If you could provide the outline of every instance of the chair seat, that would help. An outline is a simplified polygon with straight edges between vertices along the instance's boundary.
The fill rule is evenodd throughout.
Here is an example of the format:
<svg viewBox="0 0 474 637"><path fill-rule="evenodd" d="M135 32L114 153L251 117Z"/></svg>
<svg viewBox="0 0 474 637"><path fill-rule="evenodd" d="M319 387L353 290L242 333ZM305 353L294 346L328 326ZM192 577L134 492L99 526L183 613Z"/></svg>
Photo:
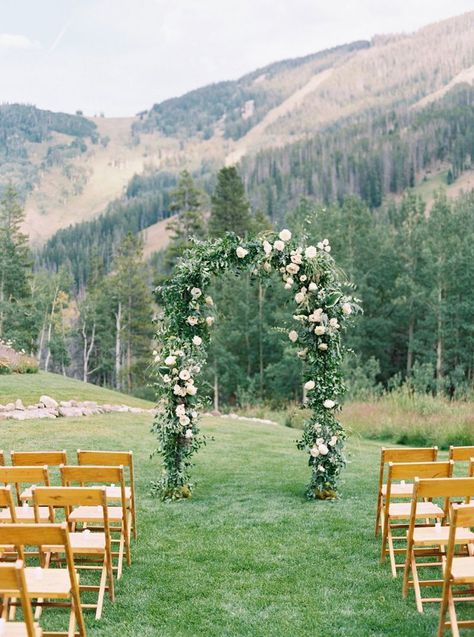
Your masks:
<svg viewBox="0 0 474 637"><path fill-rule="evenodd" d="M103 509L99 506L79 506L71 512L68 518L69 522L103 522ZM122 507L107 507L108 512L109 522L122 522Z"/></svg>
<svg viewBox="0 0 474 637"><path fill-rule="evenodd" d="M442 526L438 528L434 527L418 527L414 529L414 534L413 536L415 544L420 545L432 546L433 545L447 545L449 540L450 527L446 526ZM458 527L456 531L456 542L460 544L474 543L474 533L470 531L470 529Z"/></svg>
<svg viewBox="0 0 474 637"><path fill-rule="evenodd" d="M402 484L398 483L393 483L391 487L391 496L396 497L411 497L413 493L413 483ZM385 498L387 491L387 485L383 483L381 492Z"/></svg>
<svg viewBox="0 0 474 637"><path fill-rule="evenodd" d="M454 557L453 560L451 571L454 583L474 583L474 557Z"/></svg>
<svg viewBox="0 0 474 637"><path fill-rule="evenodd" d="M15 511L16 517L18 522L23 522L28 523L35 522L35 515L33 507L28 507L22 506L20 507L15 507ZM39 507L39 512L41 522L49 522L49 509L46 507ZM9 509L2 509L0 512L0 522L11 522L11 517Z"/></svg>
<svg viewBox="0 0 474 637"><path fill-rule="evenodd" d="M28 637L27 629L25 624L21 622L8 622L4 624L3 630L0 633L1 637ZM43 633L41 628L35 624L35 637L42 637Z"/></svg>
<svg viewBox="0 0 474 637"><path fill-rule="evenodd" d="M100 532L91 532L87 533L81 532L73 532L69 534L71 547L74 554L104 554L106 547L106 541L105 534ZM64 553L64 546L42 546L42 549L48 552L57 553Z"/></svg>
<svg viewBox="0 0 474 637"><path fill-rule="evenodd" d="M417 518L422 517L433 517L440 518L444 517L444 511L437 505L431 502L418 502L416 508L416 514ZM411 503L391 503L389 506L389 517L392 519L406 519L410 518L411 510Z"/></svg>
<svg viewBox="0 0 474 637"><path fill-rule="evenodd" d="M50 568L46 569L38 567L27 567L24 569L25 573L26 585L29 597L36 598L40 597L49 598L68 598L71 591L71 583L69 573L67 569L62 569Z"/></svg>

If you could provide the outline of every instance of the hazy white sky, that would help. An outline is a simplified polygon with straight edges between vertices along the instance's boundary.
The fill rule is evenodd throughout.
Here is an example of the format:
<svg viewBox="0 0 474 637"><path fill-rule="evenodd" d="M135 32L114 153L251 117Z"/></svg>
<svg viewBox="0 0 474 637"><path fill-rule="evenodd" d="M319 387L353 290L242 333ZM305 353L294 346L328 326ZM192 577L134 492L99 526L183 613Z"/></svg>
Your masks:
<svg viewBox="0 0 474 637"><path fill-rule="evenodd" d="M0 0L0 102L29 102L43 108L72 112L82 108L87 115L102 112L109 116L131 115L157 102L211 82L234 78L273 61L302 55L354 40L368 38L377 33L409 32L429 23L474 9L474 0L96 0Z"/></svg>

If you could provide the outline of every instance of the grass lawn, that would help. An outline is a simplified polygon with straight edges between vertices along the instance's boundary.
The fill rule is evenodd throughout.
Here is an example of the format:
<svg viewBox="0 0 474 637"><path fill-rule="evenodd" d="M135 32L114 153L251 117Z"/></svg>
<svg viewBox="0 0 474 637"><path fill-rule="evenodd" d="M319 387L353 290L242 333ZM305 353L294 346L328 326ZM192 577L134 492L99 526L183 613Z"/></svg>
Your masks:
<svg viewBox="0 0 474 637"><path fill-rule="evenodd" d="M149 431L152 416L125 413L56 421L2 422L3 449L67 448L72 453L78 448L133 448L137 457L139 538L133 546L133 564L118 584L116 604L105 603L103 619L99 622L86 610L88 635L100 637L235 637L239 636L256 637L431 637L436 632L438 605L429 605L424 615L417 614L412 596L407 602L401 598L401 580L391 578L388 566L379 566L379 543L373 536L376 477L379 443L356 440L349 446L350 460L342 485L343 499L337 502L306 502L302 495L308 472L304 455L295 449L296 431L283 427L216 419L205 420L204 430L215 437L197 456L194 474L197 484L193 499L168 505L149 496L149 484L158 470L158 459L148 458L155 442Z"/></svg>
<svg viewBox="0 0 474 637"><path fill-rule="evenodd" d="M37 403L41 395L48 395L57 400L95 400L101 403L119 404L123 403L128 405L147 408L153 405L149 402L111 390L60 375L44 372L39 372L35 374L13 374L0 376L0 404L5 404L21 398L26 405Z"/></svg>

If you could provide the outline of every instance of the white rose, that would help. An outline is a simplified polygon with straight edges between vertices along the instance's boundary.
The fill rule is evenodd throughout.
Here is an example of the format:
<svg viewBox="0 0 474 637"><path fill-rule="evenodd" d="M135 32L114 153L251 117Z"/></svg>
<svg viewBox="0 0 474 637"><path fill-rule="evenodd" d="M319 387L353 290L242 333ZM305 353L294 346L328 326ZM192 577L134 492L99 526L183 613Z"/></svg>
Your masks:
<svg viewBox="0 0 474 637"><path fill-rule="evenodd" d="M286 284L285 282L284 289L288 289L287 290L291 289L292 285L291 284L287 282Z"/></svg>
<svg viewBox="0 0 474 637"><path fill-rule="evenodd" d="M179 374L179 378L184 381L186 381L190 379L191 375L189 371L190 370L184 369L182 370L181 370Z"/></svg>
<svg viewBox="0 0 474 637"><path fill-rule="evenodd" d="M331 251L331 247L332 246L328 245L324 247L324 250L328 253L332 252Z"/></svg>
<svg viewBox="0 0 474 637"><path fill-rule="evenodd" d="M263 264L263 268L266 272L270 272L271 270L271 264L267 261L266 260Z"/></svg>
<svg viewBox="0 0 474 637"><path fill-rule="evenodd" d="M171 381L171 377L167 374L165 374L162 378L163 382L168 383L172 382Z"/></svg>
<svg viewBox="0 0 474 637"><path fill-rule="evenodd" d="M185 393L192 396L196 395L197 391L197 387L194 385L189 383L186 385L185 392Z"/></svg>
<svg viewBox="0 0 474 637"><path fill-rule="evenodd" d="M301 350L297 352L298 357L301 358L305 358L307 354L307 348L303 349L305 350Z"/></svg>
<svg viewBox="0 0 474 637"><path fill-rule="evenodd" d="M208 316L206 319L206 322L208 326L212 326L215 320L216 319L212 316Z"/></svg>
<svg viewBox="0 0 474 637"><path fill-rule="evenodd" d="M329 321L329 325L334 328L339 328L339 324L337 318L331 318Z"/></svg>
<svg viewBox="0 0 474 637"><path fill-rule="evenodd" d="M322 243L324 246L328 246L329 245L329 241L326 237L322 242Z"/></svg>
<svg viewBox="0 0 474 637"><path fill-rule="evenodd" d="M193 410L190 415L191 415L192 418L195 419L199 416L198 415L197 411L195 411Z"/></svg>
<svg viewBox="0 0 474 637"><path fill-rule="evenodd" d="M328 349L328 345L325 343L321 343L318 345L318 349L324 351L326 351Z"/></svg>
<svg viewBox="0 0 474 637"><path fill-rule="evenodd" d="M316 247L314 246L308 246L305 251L305 254L306 258L312 259L312 258L316 257L317 253Z"/></svg>
<svg viewBox="0 0 474 637"><path fill-rule="evenodd" d="M298 273L297 272L299 271L299 265L292 263L291 263L286 266L286 270L289 274L293 275Z"/></svg>
<svg viewBox="0 0 474 637"><path fill-rule="evenodd" d="M185 415L185 406L184 404L180 404L176 407L175 412L178 417L186 416Z"/></svg>
<svg viewBox="0 0 474 637"><path fill-rule="evenodd" d="M317 284L314 282L310 282L309 285L309 290L312 291L316 291L318 288Z"/></svg>
<svg viewBox="0 0 474 637"><path fill-rule="evenodd" d="M170 355L171 356L166 357L164 362L168 367L172 367L176 365L176 359L174 356Z"/></svg>
<svg viewBox="0 0 474 637"><path fill-rule="evenodd" d="M272 246L266 239L263 243L263 249L266 255L269 255L272 251Z"/></svg>
<svg viewBox="0 0 474 637"><path fill-rule="evenodd" d="M185 438L188 439L192 439L193 437L193 431L191 429L187 429L185 433Z"/></svg>
<svg viewBox="0 0 474 637"><path fill-rule="evenodd" d="M195 326L198 322L198 318L194 316L189 316L187 319L188 324L192 326Z"/></svg>
<svg viewBox="0 0 474 637"><path fill-rule="evenodd" d="M209 306L213 306L214 303L212 297L210 296L206 296L205 299L205 304Z"/></svg>
<svg viewBox="0 0 474 637"><path fill-rule="evenodd" d="M342 310L343 314L348 315L350 315L352 312L352 307L350 303L347 302L342 304Z"/></svg>
<svg viewBox="0 0 474 637"><path fill-rule="evenodd" d="M313 446L310 450L310 455L315 458L319 456L320 454L319 449L315 446Z"/></svg>
<svg viewBox="0 0 474 637"><path fill-rule="evenodd" d="M335 446L337 444L338 438L337 436L332 436L330 442L329 440L329 445L331 446Z"/></svg>
<svg viewBox="0 0 474 637"><path fill-rule="evenodd" d="M301 304L305 300L306 294L303 292L298 292L295 296L295 301L297 304Z"/></svg>
<svg viewBox="0 0 474 637"><path fill-rule="evenodd" d="M323 402L323 406L327 409L331 409L335 407L335 401L328 399L327 399Z"/></svg>
<svg viewBox="0 0 474 637"><path fill-rule="evenodd" d="M291 330L288 334L288 336L291 342L295 343L298 339L298 334L295 330Z"/></svg>
<svg viewBox="0 0 474 637"><path fill-rule="evenodd" d="M202 292L200 288L194 287L191 290L191 294L195 299L199 298L202 294Z"/></svg>
<svg viewBox="0 0 474 637"><path fill-rule="evenodd" d="M304 384L304 388L309 391L314 389L315 387L315 383L313 380L309 380Z"/></svg>
<svg viewBox="0 0 474 637"><path fill-rule="evenodd" d="M300 281L303 282L305 282L307 280L307 276L305 275L301 275L300 277Z"/></svg>
<svg viewBox="0 0 474 637"><path fill-rule="evenodd" d="M182 396L183 394L183 390L184 390L184 394L186 393L184 389L178 384L175 384L173 388L173 391L175 395Z"/></svg>
<svg viewBox="0 0 474 637"><path fill-rule="evenodd" d="M317 244L317 248L321 250L324 250L325 246L323 242L318 242Z"/></svg>
<svg viewBox="0 0 474 637"><path fill-rule="evenodd" d="M154 357L154 361L157 362L161 361L160 360L160 356L159 355L155 355Z"/></svg>
<svg viewBox="0 0 474 637"><path fill-rule="evenodd" d="M292 235L292 233L287 229L283 229L279 234L279 238L283 241L288 241L291 239Z"/></svg>
<svg viewBox="0 0 474 637"><path fill-rule="evenodd" d="M200 336L196 335L195 335L192 340L193 345L198 346L200 346L202 343L202 339Z"/></svg>
<svg viewBox="0 0 474 637"><path fill-rule="evenodd" d="M328 447L324 444L320 444L318 448L319 451L321 455L327 455L329 451Z"/></svg>
<svg viewBox="0 0 474 637"><path fill-rule="evenodd" d="M326 331L326 329L324 325L317 325L314 330L315 334L319 336L324 334Z"/></svg>
<svg viewBox="0 0 474 637"><path fill-rule="evenodd" d="M284 242L280 240L276 240L273 245L274 249L278 251L283 251L285 247L285 246Z"/></svg>
<svg viewBox="0 0 474 637"><path fill-rule="evenodd" d="M244 257L248 254L248 250L247 250L241 246L238 246L236 250L236 253L239 258L246 258Z"/></svg>
<svg viewBox="0 0 474 637"><path fill-rule="evenodd" d="M302 258L301 254L297 253L292 255L291 256L290 258L293 263L300 264L302 263Z"/></svg>
<svg viewBox="0 0 474 637"><path fill-rule="evenodd" d="M190 419L188 416L184 415L185 416L181 416L179 419L180 424L183 426L189 425L190 421Z"/></svg>
<svg viewBox="0 0 474 637"><path fill-rule="evenodd" d="M319 308L315 310L314 309L313 313L308 316L308 320L313 323L321 322L323 310Z"/></svg>
<svg viewBox="0 0 474 637"><path fill-rule="evenodd" d="M291 287L294 283L294 282L293 278L289 276L286 280L286 281Z"/></svg>

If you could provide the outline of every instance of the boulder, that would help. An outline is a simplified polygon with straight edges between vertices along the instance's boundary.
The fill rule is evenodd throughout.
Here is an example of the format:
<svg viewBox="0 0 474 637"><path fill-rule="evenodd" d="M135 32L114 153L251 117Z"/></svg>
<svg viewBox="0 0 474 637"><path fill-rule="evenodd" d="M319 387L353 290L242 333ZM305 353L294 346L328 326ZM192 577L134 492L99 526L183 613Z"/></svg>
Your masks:
<svg viewBox="0 0 474 637"><path fill-rule="evenodd" d="M23 404L22 400L18 398L15 402L15 409L20 411L24 411L25 410L25 406Z"/></svg>
<svg viewBox="0 0 474 637"><path fill-rule="evenodd" d="M40 397L40 401L46 408L50 408L55 409L59 406L57 401L54 399L46 395L44 395Z"/></svg>
<svg viewBox="0 0 474 637"><path fill-rule="evenodd" d="M59 415L59 416L66 417L75 417L82 416L83 412L81 408L77 407L59 407L58 411Z"/></svg>
<svg viewBox="0 0 474 637"><path fill-rule="evenodd" d="M72 406L70 401L60 401L59 404L59 406L64 407L70 407Z"/></svg>
<svg viewBox="0 0 474 637"><path fill-rule="evenodd" d="M11 412L9 416L8 415L9 418L22 421L30 418L29 413L24 410L16 410L12 412Z"/></svg>
<svg viewBox="0 0 474 637"><path fill-rule="evenodd" d="M15 408L15 404L13 403L9 403L4 406L4 411L5 411L9 412L14 410Z"/></svg>
<svg viewBox="0 0 474 637"><path fill-rule="evenodd" d="M98 403L95 401L91 401L87 400L80 403L79 406L87 408L96 409L98 408Z"/></svg>

